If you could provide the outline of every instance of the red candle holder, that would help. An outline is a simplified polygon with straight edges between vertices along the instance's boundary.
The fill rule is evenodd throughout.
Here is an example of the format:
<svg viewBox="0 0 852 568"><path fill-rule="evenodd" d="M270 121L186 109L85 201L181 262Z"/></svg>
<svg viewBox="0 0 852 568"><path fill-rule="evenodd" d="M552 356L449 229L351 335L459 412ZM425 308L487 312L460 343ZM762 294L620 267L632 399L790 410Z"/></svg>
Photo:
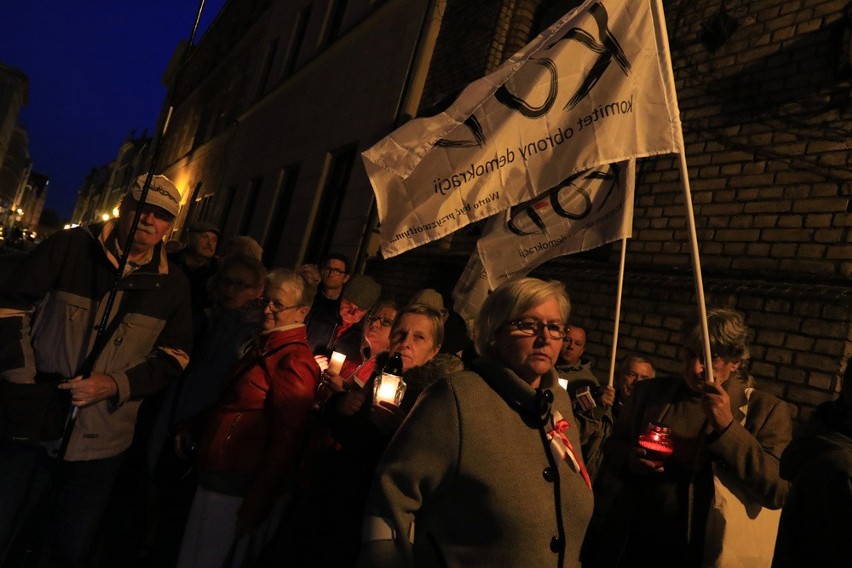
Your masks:
<svg viewBox="0 0 852 568"><path fill-rule="evenodd" d="M646 451L645 459L652 461L656 468L662 467L665 461L672 456L674 450L671 435L671 429L663 424L655 422L650 422L643 433L639 436L638 445Z"/></svg>

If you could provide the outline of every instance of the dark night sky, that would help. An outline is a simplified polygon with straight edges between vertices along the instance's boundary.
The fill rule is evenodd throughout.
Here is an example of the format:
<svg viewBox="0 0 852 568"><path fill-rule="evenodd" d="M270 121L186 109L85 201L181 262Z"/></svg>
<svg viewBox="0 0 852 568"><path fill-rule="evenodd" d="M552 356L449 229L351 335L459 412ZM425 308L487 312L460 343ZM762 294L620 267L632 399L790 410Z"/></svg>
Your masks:
<svg viewBox="0 0 852 568"><path fill-rule="evenodd" d="M29 151L36 171L48 175L50 179L46 208L54 209L64 221L70 217L78 190L90 169L107 163L116 157L119 146L132 129L139 135L145 129L152 133L166 94L161 77L179 41L189 38L200 0L89 0L82 2L63 0L17 0L0 3L0 62L19 69L28 76L28 104L22 109L19 121L26 126L29 137ZM197 40L227 0L206 0Z"/></svg>

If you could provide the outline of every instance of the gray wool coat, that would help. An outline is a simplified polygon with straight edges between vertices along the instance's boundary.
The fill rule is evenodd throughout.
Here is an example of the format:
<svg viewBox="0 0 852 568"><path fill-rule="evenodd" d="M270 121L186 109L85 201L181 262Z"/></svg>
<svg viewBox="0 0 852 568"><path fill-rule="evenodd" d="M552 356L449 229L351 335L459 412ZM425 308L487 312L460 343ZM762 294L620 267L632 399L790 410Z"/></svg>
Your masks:
<svg viewBox="0 0 852 568"><path fill-rule="evenodd" d="M578 429L567 393L559 387L553 370L543 377L538 392L498 362L480 359L472 365L473 372L460 372L436 383L424 393L391 442L379 466L367 504L360 566L378 567L393 566L457 566L578 567L580 547L593 509L593 495L581 472L582 461ZM565 453L554 452L546 436L557 411L568 423L566 434L578 463L564 459Z"/></svg>

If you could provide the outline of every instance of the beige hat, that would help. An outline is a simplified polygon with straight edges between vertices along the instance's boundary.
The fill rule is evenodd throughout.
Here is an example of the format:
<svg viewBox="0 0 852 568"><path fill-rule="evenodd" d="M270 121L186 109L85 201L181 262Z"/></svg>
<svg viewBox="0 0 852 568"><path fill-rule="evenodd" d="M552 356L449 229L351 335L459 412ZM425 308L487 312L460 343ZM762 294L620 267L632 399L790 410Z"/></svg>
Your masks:
<svg viewBox="0 0 852 568"><path fill-rule="evenodd" d="M176 218L180 210L180 205L181 195L174 183L165 176L161 175L153 175L149 189L146 198L146 203L161 208ZM137 178L130 192L131 197L138 203L141 200L142 190L148 174L143 174Z"/></svg>
<svg viewBox="0 0 852 568"><path fill-rule="evenodd" d="M353 303L363 310L368 310L372 308L379 299L381 294L381 286L372 277L364 275L356 274L350 280L344 289L342 296L345 299Z"/></svg>
<svg viewBox="0 0 852 568"><path fill-rule="evenodd" d="M441 294L435 290L430 288L419 290L411 299L411 304L415 303L424 304L434 309L440 313L444 313L444 303Z"/></svg>

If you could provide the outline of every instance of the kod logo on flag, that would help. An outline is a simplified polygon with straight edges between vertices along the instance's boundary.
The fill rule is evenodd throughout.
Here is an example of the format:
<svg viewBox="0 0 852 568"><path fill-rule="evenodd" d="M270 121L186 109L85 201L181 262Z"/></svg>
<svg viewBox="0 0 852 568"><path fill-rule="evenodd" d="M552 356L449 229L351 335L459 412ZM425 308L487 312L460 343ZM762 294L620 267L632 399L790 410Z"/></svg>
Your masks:
<svg viewBox="0 0 852 568"><path fill-rule="evenodd" d="M477 243L478 252L492 290L507 279L525 275L544 262L559 256L585 251L631 235L635 172L635 159L626 162L606 164L569 176L566 180L531 201L520 204L495 217Z"/></svg>
<svg viewBox="0 0 852 568"><path fill-rule="evenodd" d="M581 171L631 158L679 151L682 147L679 118L659 2L632 0L589 0L557 22L491 74L469 85L447 110L433 117L411 120L362 154L377 198L383 254L390 257L453 232L471 222L483 219L549 191Z"/></svg>

